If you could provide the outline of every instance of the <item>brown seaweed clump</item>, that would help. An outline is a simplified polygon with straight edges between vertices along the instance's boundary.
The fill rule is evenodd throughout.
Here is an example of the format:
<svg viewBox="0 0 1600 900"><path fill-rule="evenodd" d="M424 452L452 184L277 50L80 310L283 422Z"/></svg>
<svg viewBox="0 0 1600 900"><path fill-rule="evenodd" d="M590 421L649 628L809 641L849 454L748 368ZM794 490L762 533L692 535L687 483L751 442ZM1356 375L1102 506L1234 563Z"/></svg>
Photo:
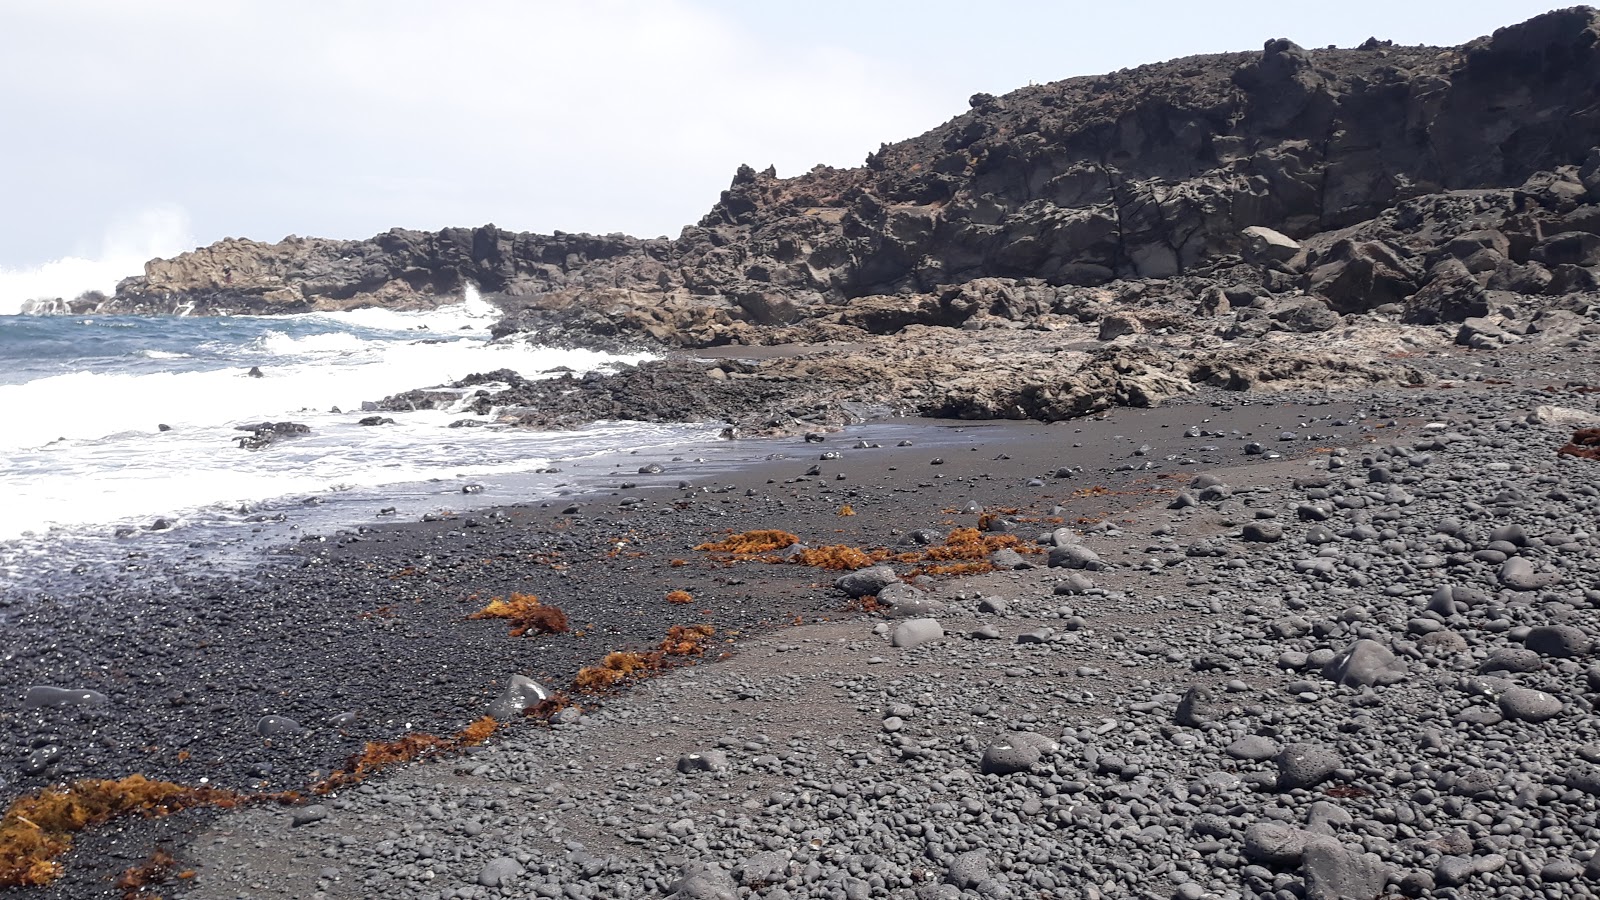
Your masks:
<svg viewBox="0 0 1600 900"><path fill-rule="evenodd" d="M852 571L871 566L890 557L887 550L876 550L868 551L844 545L831 545L822 547L802 549L787 561L797 564L832 571Z"/></svg>
<svg viewBox="0 0 1600 900"><path fill-rule="evenodd" d="M781 550L799 543L799 538L794 534L774 529L750 531L731 535L720 541L703 543L694 548L699 551L727 553L742 556L753 556Z"/></svg>
<svg viewBox="0 0 1600 900"><path fill-rule="evenodd" d="M1585 428L1575 432L1572 441L1558 449L1558 455L1600 461L1600 428Z"/></svg>
<svg viewBox="0 0 1600 900"><path fill-rule="evenodd" d="M70 849L74 834L125 815L160 817L188 808L209 807L231 808L246 799L231 791L191 787L163 781L152 781L137 773L118 780L88 779L17 798L0 821L0 887L46 886L62 873L62 865L55 860Z"/></svg>
<svg viewBox="0 0 1600 900"><path fill-rule="evenodd" d="M342 769L333 773L312 787L313 794L325 795L344 786L357 783L381 770L412 761L482 744L499 726L494 717L484 716L469 724L453 738L444 738L428 733L414 732L390 742L367 742L361 752L351 756Z"/></svg>
<svg viewBox="0 0 1600 900"><path fill-rule="evenodd" d="M127 868L114 883L114 887L123 891L123 900L137 900L145 895L145 891L174 877L181 880L192 879L195 875L194 870L190 869L175 872L177 860L165 847L158 847L146 862Z"/></svg>
<svg viewBox="0 0 1600 900"><path fill-rule="evenodd" d="M562 610L552 605L542 604L537 596L512 592L508 599L492 598L485 607L467 617L472 620L490 619L495 618L509 620L512 625L510 636L519 637L531 631L535 634L555 634L567 632L569 625L568 618Z"/></svg>
<svg viewBox="0 0 1600 900"><path fill-rule="evenodd" d="M626 680L650 677L669 667L673 658L694 657L704 654L704 640L715 634L715 628L709 625L682 626L676 625L670 627L666 636L656 650L647 652L615 651L608 654L599 665L580 669L573 684L577 690L592 693L611 689Z"/></svg>
<svg viewBox="0 0 1600 900"><path fill-rule="evenodd" d="M679 605L688 604L693 602L693 597L689 592L682 590L673 590L666 594L665 599L670 603Z"/></svg>

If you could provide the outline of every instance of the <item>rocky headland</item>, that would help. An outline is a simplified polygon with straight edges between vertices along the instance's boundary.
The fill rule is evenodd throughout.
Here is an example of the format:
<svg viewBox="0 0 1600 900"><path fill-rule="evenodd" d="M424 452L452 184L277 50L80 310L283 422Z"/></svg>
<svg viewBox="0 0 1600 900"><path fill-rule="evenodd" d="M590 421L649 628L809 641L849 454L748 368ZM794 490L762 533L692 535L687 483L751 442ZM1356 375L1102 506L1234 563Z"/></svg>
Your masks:
<svg viewBox="0 0 1600 900"><path fill-rule="evenodd" d="M1592 896L1600 879L1600 536L1600 412L1600 12L1556 11L1459 48L1266 46L972 98L970 110L924 136L878 149L863 167L784 178L743 168L709 215L675 239L398 230L367 241L224 242L160 262L84 311L225 313L438 305L473 284L504 310L498 340L660 349L661 360L583 377L495 371L392 395L371 413L460 404L508 424L551 429L607 418L728 422L733 432L773 433L767 460L732 472L684 458L597 473L562 499L310 538L241 577L186 570L143 581L115 576L8 601L0 749L9 760L0 859L35 896L567 898L1156 898L1250 900ZM62 831L73 852L35 853L51 786L137 773L172 782L174 791L95 828ZM484 615L495 598L526 606L510 624Z"/></svg>
<svg viewBox="0 0 1600 900"><path fill-rule="evenodd" d="M1481 350L1527 340L1552 346L1594 338L1600 285L1600 18L1585 7L1549 13L1461 47L1401 47L1373 39L1355 49L1309 50L1279 39L1257 52L1202 56L972 98L969 110L926 134L873 151L858 169L820 167L791 179L743 166L707 216L676 238L510 233L492 226L424 232L397 229L364 241L293 238L274 244L232 239L149 265L110 296L61 304L75 312L297 312L379 305L410 310L454 300L469 283L504 309L499 338L569 345L687 350L787 345L807 353L704 365L664 361L624 375L615 385L508 394L512 420L540 426L610 415L717 418L760 429L790 421L851 422L863 408L939 416L1064 418L1122 403L1151 404L1200 384L1230 388L1417 383L1405 355L1450 340ZM595 390L626 394L670 381L705 403L597 402Z"/></svg>

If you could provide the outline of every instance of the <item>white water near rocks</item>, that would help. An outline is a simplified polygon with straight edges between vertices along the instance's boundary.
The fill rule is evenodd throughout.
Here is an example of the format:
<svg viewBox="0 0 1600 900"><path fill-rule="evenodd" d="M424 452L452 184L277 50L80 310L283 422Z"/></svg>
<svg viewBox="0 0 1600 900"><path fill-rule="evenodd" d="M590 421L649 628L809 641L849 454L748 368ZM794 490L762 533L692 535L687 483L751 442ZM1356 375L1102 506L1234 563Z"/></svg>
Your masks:
<svg viewBox="0 0 1600 900"><path fill-rule="evenodd" d="M549 433L504 428L466 410L381 413L395 423L362 427L362 403L412 388L444 385L470 374L508 368L530 378L598 369L643 358L489 341L487 330L499 313L470 291L459 304L412 314L375 309L281 317L123 317L3 316L0 323L0 584L68 543L103 542L112 548L155 532L183 533L191 543L203 531L250 529L285 519L333 526L371 518L379 508L398 506L400 515L464 504L463 486L487 484L486 497L505 502L555 488L559 476L538 474L563 461L713 440L715 427L602 423L580 431ZM254 452L237 447L238 426L265 421L301 423L311 431ZM449 427L465 418L487 427Z"/></svg>

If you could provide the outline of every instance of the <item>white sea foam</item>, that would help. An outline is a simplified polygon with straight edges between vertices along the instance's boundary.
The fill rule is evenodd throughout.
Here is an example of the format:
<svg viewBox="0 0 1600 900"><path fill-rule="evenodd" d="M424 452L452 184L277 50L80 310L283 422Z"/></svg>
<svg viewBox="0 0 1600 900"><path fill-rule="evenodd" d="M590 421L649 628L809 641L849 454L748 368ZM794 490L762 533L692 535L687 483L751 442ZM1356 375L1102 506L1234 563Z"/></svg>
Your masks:
<svg viewBox="0 0 1600 900"><path fill-rule="evenodd" d="M258 501L450 478L529 472L556 456L589 452L598 441L631 448L652 439L652 426L629 425L557 434L447 427L470 413L444 410L393 414L397 424L373 427L357 425L362 404L408 388L442 386L472 373L507 368L533 379L556 368L584 371L647 358L486 341L481 331L457 334L460 324L491 321L492 307L471 296L463 303L424 313L320 314L319 328L338 323L352 329L305 334L305 323L261 321L267 328L252 339L221 319L192 355L175 349L133 351L142 369L89 368L0 386L0 409L6 413L0 443L0 541L55 528L147 521L152 516L197 515L219 504L230 509ZM235 425L286 420L309 425L310 435L285 439L264 452L237 448ZM127 324L113 316L65 324ZM252 365L261 367L262 378L247 374Z"/></svg>
<svg viewBox="0 0 1600 900"><path fill-rule="evenodd" d="M176 207L157 207L113 224L103 236L99 252L93 255L70 255L29 268L0 268L0 315L18 315L34 301L59 299L71 300L88 291L95 290L110 294L121 279L143 273L144 263L152 258L171 256L193 245L187 215Z"/></svg>
<svg viewBox="0 0 1600 900"><path fill-rule="evenodd" d="M400 311L378 308L367 308L335 312L317 312L288 317L321 321L375 330L398 331L424 331L436 334L459 334L483 335L501 316L500 310L493 304L483 299L475 286L467 284L464 289L462 302L422 311Z"/></svg>
<svg viewBox="0 0 1600 900"><path fill-rule="evenodd" d="M470 340L435 343L412 341L366 341L349 334L337 333L294 338L271 333L259 342L267 355L258 363L265 377L248 377L246 366L200 371L133 373L76 372L0 387L0 408L6 411L7 427L0 434L0 451L35 449L63 438L70 442L91 441L124 432L153 433L159 424L194 428L293 417L304 410L359 409L361 404L407 388L441 385L475 372L509 368L530 377L563 366L582 372L617 361L636 362L643 356L617 357L591 351L544 348L523 344L491 344Z"/></svg>

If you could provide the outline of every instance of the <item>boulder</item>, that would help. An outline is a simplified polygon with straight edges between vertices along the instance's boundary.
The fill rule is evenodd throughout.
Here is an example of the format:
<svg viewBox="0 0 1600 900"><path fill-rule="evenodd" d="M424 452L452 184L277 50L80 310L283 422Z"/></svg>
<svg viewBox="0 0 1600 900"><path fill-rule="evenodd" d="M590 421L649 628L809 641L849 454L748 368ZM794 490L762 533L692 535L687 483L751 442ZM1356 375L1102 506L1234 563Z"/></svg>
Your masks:
<svg viewBox="0 0 1600 900"><path fill-rule="evenodd" d="M1404 679L1407 674L1406 665L1388 648L1370 639L1360 639L1349 645L1323 667L1323 677L1351 687L1365 687L1391 685Z"/></svg>
<svg viewBox="0 0 1600 900"><path fill-rule="evenodd" d="M1337 242L1319 261L1306 280L1306 290L1326 298L1332 310L1343 314L1364 312L1386 304L1401 303L1419 289L1420 274L1415 265L1390 244L1380 241L1344 241Z"/></svg>
<svg viewBox="0 0 1600 900"><path fill-rule="evenodd" d="M1427 283L1404 301L1403 322L1428 325L1453 322L1462 322L1470 318L1483 317L1488 313L1487 292L1461 260L1445 259L1430 271Z"/></svg>
<svg viewBox="0 0 1600 900"><path fill-rule="evenodd" d="M876 595L886 587L900 581L893 569L886 565L878 565L845 574L835 580L835 586L852 598Z"/></svg>
<svg viewBox="0 0 1600 900"><path fill-rule="evenodd" d="M1600 235L1579 231L1571 231L1548 236L1530 251L1530 258L1552 269L1565 264L1582 268L1600 266Z"/></svg>

